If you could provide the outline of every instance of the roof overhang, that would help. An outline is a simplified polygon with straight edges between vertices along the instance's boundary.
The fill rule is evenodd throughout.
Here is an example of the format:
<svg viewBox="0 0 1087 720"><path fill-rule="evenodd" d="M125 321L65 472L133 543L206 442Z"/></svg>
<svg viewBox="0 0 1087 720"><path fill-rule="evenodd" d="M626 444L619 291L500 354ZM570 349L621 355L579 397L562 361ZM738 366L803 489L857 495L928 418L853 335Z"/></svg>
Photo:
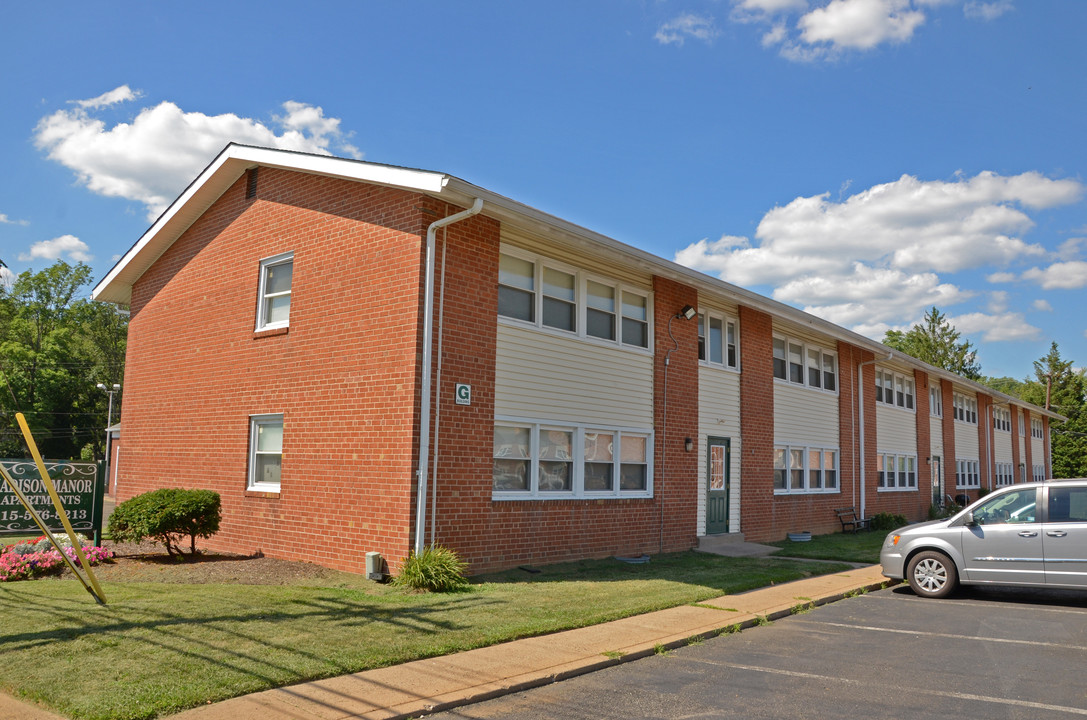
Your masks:
<svg viewBox="0 0 1087 720"><path fill-rule="evenodd" d="M415 191L463 207L469 207L477 197L485 201L482 214L563 245L583 249L596 256L686 284L708 294L725 293L752 308L827 335L873 353L878 360L892 355L895 361L923 370L931 377L949 380L962 387L993 396L995 404L1029 405L1019 399L901 353L881 343L793 307L665 259L447 174L336 157L234 144L228 145L164 212L94 288L92 299L126 305L130 301L133 284L248 168L269 167ZM1057 413L1033 406L1031 411L1058 420L1067 419Z"/></svg>

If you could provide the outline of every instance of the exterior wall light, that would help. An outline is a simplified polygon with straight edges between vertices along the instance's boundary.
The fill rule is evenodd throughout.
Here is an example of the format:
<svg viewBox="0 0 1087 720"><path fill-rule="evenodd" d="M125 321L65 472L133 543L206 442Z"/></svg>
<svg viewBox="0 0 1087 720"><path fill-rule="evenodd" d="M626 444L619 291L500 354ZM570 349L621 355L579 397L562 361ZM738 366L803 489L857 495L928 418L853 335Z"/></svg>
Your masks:
<svg viewBox="0 0 1087 720"><path fill-rule="evenodd" d="M693 449L693 442L692 438L688 437L685 440L685 450L690 453Z"/></svg>
<svg viewBox="0 0 1087 720"><path fill-rule="evenodd" d="M678 317L682 317L688 320L692 319L696 313L695 307L686 304L677 316Z"/></svg>

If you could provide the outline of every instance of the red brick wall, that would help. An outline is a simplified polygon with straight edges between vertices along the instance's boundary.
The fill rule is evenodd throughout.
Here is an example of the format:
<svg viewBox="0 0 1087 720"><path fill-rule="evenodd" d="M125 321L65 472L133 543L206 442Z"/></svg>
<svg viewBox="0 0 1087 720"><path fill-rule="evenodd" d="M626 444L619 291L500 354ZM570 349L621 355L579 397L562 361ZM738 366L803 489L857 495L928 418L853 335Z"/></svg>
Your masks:
<svg viewBox="0 0 1087 720"><path fill-rule="evenodd" d="M134 284L122 420L125 431L125 457L118 486L118 500L158 487L197 487L217 490L223 498L223 528L205 547L312 561L346 570L363 571L365 551L376 550L391 558L403 557L409 547L415 428L423 232L438 210L433 201L402 191L262 167L255 199L246 200L243 176ZM284 413L284 448L280 495L246 493L249 415L260 413ZM287 251L295 252L290 327L286 332L254 333L260 259Z"/></svg>
<svg viewBox="0 0 1087 720"><path fill-rule="evenodd" d="M956 489L956 450L954 424L953 384L947 380L940 380L943 410L942 424L943 456L942 460L944 477L945 496L950 494L953 498L962 491Z"/></svg>
<svg viewBox="0 0 1087 720"><path fill-rule="evenodd" d="M918 503L917 514L908 518L912 520L923 520L928 518L928 511L933 499L933 484L931 460L931 438L929 382L928 373L915 369L914 374L916 394L915 398L918 465Z"/></svg>
<svg viewBox="0 0 1087 720"><path fill-rule="evenodd" d="M1020 450L1019 408L1011 404L1008 409L1011 417L1011 441L1012 459L1014 478L1014 482L1020 482L1022 478L1020 474L1020 465L1022 461ZM1030 478L1030 471L1028 470L1027 477Z"/></svg>
<svg viewBox="0 0 1087 720"><path fill-rule="evenodd" d="M791 507L780 507L773 492L774 402L772 358L772 316L742 305L739 309L741 360L740 391L741 438L740 485L741 530L748 541L773 540L780 539L788 530L778 530L778 522L786 526ZM787 515L778 521L779 512Z"/></svg>
<svg viewBox="0 0 1087 720"><path fill-rule="evenodd" d="M839 367L839 485L841 494L836 499L835 508L853 506L857 507L859 514L861 488L860 467L860 458L858 451L860 419L857 402L859 389L856 385L858 364L865 359L871 359L871 354L843 341L839 341L837 346ZM840 523L831 529L840 530ZM832 516L831 520L837 523L836 516Z"/></svg>
<svg viewBox="0 0 1087 720"><path fill-rule="evenodd" d="M992 396L978 392L977 396L978 412L978 423L977 430L978 434L980 486L989 490L994 489L995 481L992 472L995 455L993 445L992 420Z"/></svg>

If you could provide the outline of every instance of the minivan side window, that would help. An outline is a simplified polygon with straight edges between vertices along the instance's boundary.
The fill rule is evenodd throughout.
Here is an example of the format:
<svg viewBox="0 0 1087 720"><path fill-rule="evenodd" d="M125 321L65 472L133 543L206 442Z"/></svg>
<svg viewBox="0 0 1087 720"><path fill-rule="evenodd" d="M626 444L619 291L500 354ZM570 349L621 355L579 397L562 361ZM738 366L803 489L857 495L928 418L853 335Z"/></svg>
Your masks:
<svg viewBox="0 0 1087 720"><path fill-rule="evenodd" d="M1064 488L1051 486L1049 490L1049 509L1048 522L1087 522L1087 487L1072 487Z"/></svg>
<svg viewBox="0 0 1087 720"><path fill-rule="evenodd" d="M1037 490L1032 488L1002 494L981 506L974 511L975 522L980 525L1033 523L1036 519Z"/></svg>

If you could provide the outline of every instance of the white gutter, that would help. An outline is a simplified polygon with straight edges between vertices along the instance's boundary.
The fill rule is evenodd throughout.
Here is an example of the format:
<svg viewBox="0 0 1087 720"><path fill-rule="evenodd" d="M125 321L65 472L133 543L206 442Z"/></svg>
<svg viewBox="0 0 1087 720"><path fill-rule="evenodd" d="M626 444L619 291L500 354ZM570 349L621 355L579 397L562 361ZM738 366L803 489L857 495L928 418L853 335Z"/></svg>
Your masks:
<svg viewBox="0 0 1087 720"><path fill-rule="evenodd" d="M894 357L893 352L889 352L886 358L877 358L859 363L857 367L857 377L859 420L859 444L860 490L860 501L859 518L866 518L866 489L865 466L864 424L863 386L863 366L874 363L891 361Z"/></svg>
<svg viewBox="0 0 1087 720"><path fill-rule="evenodd" d="M417 508L414 549L417 555L423 552L425 544L426 494L430 459L431 385L431 370L433 355L434 303L436 231L440 229L477 214L482 210L483 200L477 196L469 209L438 220L428 226L426 240L426 281L423 336L421 401L418 467Z"/></svg>

